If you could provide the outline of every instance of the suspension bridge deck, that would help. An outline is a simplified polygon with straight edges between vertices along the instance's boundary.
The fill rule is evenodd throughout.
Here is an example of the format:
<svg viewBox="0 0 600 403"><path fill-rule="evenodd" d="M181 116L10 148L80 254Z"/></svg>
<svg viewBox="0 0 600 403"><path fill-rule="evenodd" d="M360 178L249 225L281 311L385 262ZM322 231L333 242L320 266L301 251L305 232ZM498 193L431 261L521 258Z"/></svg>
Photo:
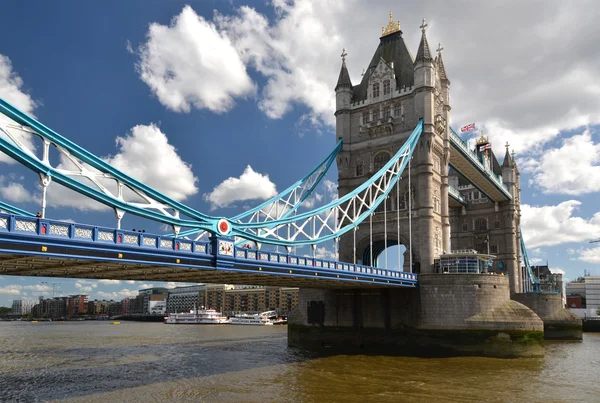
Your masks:
<svg viewBox="0 0 600 403"><path fill-rule="evenodd" d="M284 253L270 252L236 247L231 238L215 238L209 242L195 241L136 232L21 216L0 213L0 274L5 275L127 280L195 282L318 288L416 287L417 275L409 273Z"/></svg>

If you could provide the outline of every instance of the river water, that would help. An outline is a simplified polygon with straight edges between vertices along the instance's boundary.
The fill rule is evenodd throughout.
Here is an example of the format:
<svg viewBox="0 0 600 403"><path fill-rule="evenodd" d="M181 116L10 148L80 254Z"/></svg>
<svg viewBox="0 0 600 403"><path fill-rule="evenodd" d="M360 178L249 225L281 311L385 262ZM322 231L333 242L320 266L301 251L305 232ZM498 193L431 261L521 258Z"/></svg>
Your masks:
<svg viewBox="0 0 600 403"><path fill-rule="evenodd" d="M556 342L547 344L545 359L435 358L430 359L355 355L320 356L287 347L287 326L242 326L220 325L181 326L158 323L123 322L119 326L99 321L58 323L0 322L0 402L60 401L79 402L155 402L176 401L203 402L530 402L600 402L600 334L585 333L583 342Z"/></svg>

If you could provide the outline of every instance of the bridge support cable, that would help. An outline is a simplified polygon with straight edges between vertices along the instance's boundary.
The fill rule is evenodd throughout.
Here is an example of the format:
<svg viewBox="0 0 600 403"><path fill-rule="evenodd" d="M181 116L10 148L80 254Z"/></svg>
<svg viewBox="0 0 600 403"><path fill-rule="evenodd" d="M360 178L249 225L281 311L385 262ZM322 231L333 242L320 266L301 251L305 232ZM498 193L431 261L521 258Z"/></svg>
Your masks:
<svg viewBox="0 0 600 403"><path fill-rule="evenodd" d="M271 221L267 223L231 223L232 235L258 242L285 245L307 245L324 242L339 237L357 226L373 213L377 207L381 204L393 189L403 171L408 164L421 134L423 125L421 119L405 143L389 161L376 173L364 183L346 195L312 211ZM291 223L290 235L277 233L276 227ZM337 214L339 218L336 226L331 219Z"/></svg>
<svg viewBox="0 0 600 403"><path fill-rule="evenodd" d="M370 213L369 216L370 236L369 235L370 247L370 266L373 267L374 267L373 261L374 263L373 250L373 240L372 223L372 219L373 213Z"/></svg>
<svg viewBox="0 0 600 403"><path fill-rule="evenodd" d="M523 263L526 270L523 276L527 279L524 283L525 292L531 292L540 293L540 282L538 278L534 274L529 261L523 237L521 228L519 226L520 244L521 250L523 257Z"/></svg>
<svg viewBox="0 0 600 403"><path fill-rule="evenodd" d="M396 185L396 199L397 231L397 258L398 270L402 271L402 268L400 268L400 216L399 212L400 212L399 208L400 204L400 181L398 181Z"/></svg>
<svg viewBox="0 0 600 403"><path fill-rule="evenodd" d="M23 165L40 175L42 181L54 181L74 191L112 208L117 209L156 221L168 224L215 230L218 220L195 210L161 193L113 167L103 160L57 133L0 98L0 112L14 122L0 126L0 150ZM20 141L20 135L36 136L44 142L43 155L40 159L34 149ZM54 164L49 160L50 145L60 155L60 161ZM186 220L176 218L171 211L179 211L192 219ZM18 131L19 135L15 135L12 131Z"/></svg>
<svg viewBox="0 0 600 403"><path fill-rule="evenodd" d="M412 198L411 175L411 165L412 155L411 155L408 162L408 214L409 236L409 272L412 273L413 271L412 242Z"/></svg>
<svg viewBox="0 0 600 403"><path fill-rule="evenodd" d="M384 201L384 241L385 247L384 251L385 255L384 254L386 264L385 268L388 268L389 264L388 263L388 256L387 229L387 195Z"/></svg>

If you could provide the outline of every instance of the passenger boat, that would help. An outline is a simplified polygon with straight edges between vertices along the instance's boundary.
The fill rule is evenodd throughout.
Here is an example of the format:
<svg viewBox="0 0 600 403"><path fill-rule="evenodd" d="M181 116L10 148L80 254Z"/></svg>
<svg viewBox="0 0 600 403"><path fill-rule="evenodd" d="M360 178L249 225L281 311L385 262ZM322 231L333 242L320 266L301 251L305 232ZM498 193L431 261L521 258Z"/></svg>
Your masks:
<svg viewBox="0 0 600 403"><path fill-rule="evenodd" d="M170 314L164 318L164 323L169 324L223 324L228 323L228 319L219 312L213 309L209 309L207 310L192 310L188 313L180 313Z"/></svg>
<svg viewBox="0 0 600 403"><path fill-rule="evenodd" d="M277 315L275 311L269 311L258 314L240 314L229 318L229 324L236 325L273 325Z"/></svg>

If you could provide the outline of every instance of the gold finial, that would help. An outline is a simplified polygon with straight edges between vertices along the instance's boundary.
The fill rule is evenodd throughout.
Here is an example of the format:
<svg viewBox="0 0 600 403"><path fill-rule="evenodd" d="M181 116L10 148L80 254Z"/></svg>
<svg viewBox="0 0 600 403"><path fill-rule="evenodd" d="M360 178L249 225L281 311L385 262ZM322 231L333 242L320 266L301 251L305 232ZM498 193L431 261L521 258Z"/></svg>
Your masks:
<svg viewBox="0 0 600 403"><path fill-rule="evenodd" d="M344 64L346 61L346 59L347 53L345 49L344 47L341 56Z"/></svg>
<svg viewBox="0 0 600 403"><path fill-rule="evenodd" d="M420 27L422 31L423 34L425 34L426 29L428 25L427 23L426 25L426 21L424 18L422 21L422 25Z"/></svg>
<svg viewBox="0 0 600 403"><path fill-rule="evenodd" d="M382 27L382 36L385 36L395 32L400 31L400 22L394 23L392 13L390 10L389 17L389 22L387 26L386 27Z"/></svg>
<svg viewBox="0 0 600 403"><path fill-rule="evenodd" d="M505 146L508 152L509 145L508 140L505 145Z"/></svg>
<svg viewBox="0 0 600 403"><path fill-rule="evenodd" d="M487 137L485 135L484 137L484 132L482 129L480 132L480 136L478 140L477 141L477 145L487 144L489 142Z"/></svg>

